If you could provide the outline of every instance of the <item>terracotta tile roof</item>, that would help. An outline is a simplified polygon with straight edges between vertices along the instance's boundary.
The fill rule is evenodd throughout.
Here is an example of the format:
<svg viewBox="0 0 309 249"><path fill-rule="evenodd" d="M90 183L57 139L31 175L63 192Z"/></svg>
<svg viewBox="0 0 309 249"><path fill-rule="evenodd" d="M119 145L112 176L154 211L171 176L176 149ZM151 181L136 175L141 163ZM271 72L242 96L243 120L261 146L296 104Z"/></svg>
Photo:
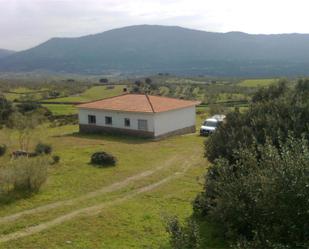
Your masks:
<svg viewBox="0 0 309 249"><path fill-rule="evenodd" d="M132 112L155 113L159 112L163 112L193 106L200 104L200 102L196 101L191 101L164 97L160 96L156 96L141 94L125 94L118 96L104 99L96 101L78 105L78 108L88 109L107 110L117 111Z"/></svg>

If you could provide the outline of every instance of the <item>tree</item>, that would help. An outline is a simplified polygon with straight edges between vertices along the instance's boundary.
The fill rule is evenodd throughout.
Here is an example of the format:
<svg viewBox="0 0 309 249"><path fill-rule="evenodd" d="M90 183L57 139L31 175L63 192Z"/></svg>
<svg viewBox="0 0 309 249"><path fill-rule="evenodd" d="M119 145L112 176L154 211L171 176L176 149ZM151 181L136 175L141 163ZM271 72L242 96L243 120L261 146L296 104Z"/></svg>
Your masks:
<svg viewBox="0 0 309 249"><path fill-rule="evenodd" d="M102 78L98 81L100 81L100 83L106 83L104 84L108 83L108 79L106 78Z"/></svg>
<svg viewBox="0 0 309 249"><path fill-rule="evenodd" d="M14 111L13 108L12 103L5 98L4 96L0 95L0 125L6 124L10 116L13 112Z"/></svg>
<svg viewBox="0 0 309 249"><path fill-rule="evenodd" d="M145 81L145 83L149 84L153 83L152 82L151 78L146 78Z"/></svg>
<svg viewBox="0 0 309 249"><path fill-rule="evenodd" d="M18 138L19 146L20 150L27 151L28 151L31 138L32 138L34 129L36 128L43 122L44 118L43 116L37 113L26 114L18 113L20 112L15 112L15 113L11 115L9 123L10 123L9 127L16 130L18 134Z"/></svg>

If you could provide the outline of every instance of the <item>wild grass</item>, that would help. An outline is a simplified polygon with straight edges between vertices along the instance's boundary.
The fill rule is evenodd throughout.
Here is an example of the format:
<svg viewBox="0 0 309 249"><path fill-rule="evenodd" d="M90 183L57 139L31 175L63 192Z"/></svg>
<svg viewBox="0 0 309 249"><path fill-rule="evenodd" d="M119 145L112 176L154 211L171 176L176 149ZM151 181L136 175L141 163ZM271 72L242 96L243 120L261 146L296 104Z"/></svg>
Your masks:
<svg viewBox="0 0 309 249"><path fill-rule="evenodd" d="M274 79L249 79L242 81L236 85L246 87L266 87L270 85L274 84L279 81L277 80L279 79L272 78Z"/></svg>
<svg viewBox="0 0 309 249"><path fill-rule="evenodd" d="M65 115L76 114L77 112L77 111L74 105L60 104L43 104L43 106L49 109L53 114L54 115Z"/></svg>
<svg viewBox="0 0 309 249"><path fill-rule="evenodd" d="M119 95L123 93L123 89L126 85L114 85L113 88L108 89L110 88L107 86L95 86L90 88L84 92L80 94L73 96L72 96L61 98L51 99L47 101L49 101L56 102L54 101L61 102L84 102L101 99L115 96Z"/></svg>

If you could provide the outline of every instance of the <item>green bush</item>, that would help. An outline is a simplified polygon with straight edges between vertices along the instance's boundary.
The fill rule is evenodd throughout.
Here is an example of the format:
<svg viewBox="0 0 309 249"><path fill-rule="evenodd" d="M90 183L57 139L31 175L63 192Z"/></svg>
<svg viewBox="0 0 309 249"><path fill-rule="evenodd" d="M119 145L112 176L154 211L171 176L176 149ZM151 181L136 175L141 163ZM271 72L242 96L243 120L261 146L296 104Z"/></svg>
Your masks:
<svg viewBox="0 0 309 249"><path fill-rule="evenodd" d="M0 124L2 125L7 124L8 120L12 113L14 112L12 103L5 98L4 96L0 95Z"/></svg>
<svg viewBox="0 0 309 249"><path fill-rule="evenodd" d="M0 194L4 195L8 194L13 191L37 192L40 188L47 178L47 174L48 162L45 158L39 157L41 158L25 158L13 160L6 166L0 168Z"/></svg>
<svg viewBox="0 0 309 249"><path fill-rule="evenodd" d="M47 154L51 154L52 150L52 146L48 144L40 143L38 143L35 148L35 153L39 154L37 155Z"/></svg>
<svg viewBox="0 0 309 249"><path fill-rule="evenodd" d="M180 224L178 219L176 217L172 217L167 220L166 230L170 235L170 243L173 249L195 249L200 248L199 228L193 219L189 219L185 225L184 226Z"/></svg>
<svg viewBox="0 0 309 249"><path fill-rule="evenodd" d="M60 159L60 156L56 155L53 155L52 158L53 162L52 160L52 164L56 164L59 163Z"/></svg>
<svg viewBox="0 0 309 249"><path fill-rule="evenodd" d="M113 166L115 165L117 160L116 159L113 155L110 154L105 152L95 152L91 157L91 164L92 164L104 167L107 166Z"/></svg>
<svg viewBox="0 0 309 249"><path fill-rule="evenodd" d="M198 197L196 209L203 209L204 213L207 213L209 218L222 226L222 230L229 239L236 240L243 238L251 244L252 248L280 248L277 246L286 246L286 248L308 248L309 242L309 165L309 149L307 139L296 139L289 136L285 143L279 142L279 147L268 140L264 146L255 144L248 149L241 149L236 152L238 159L234 164L225 159L217 160L214 166L209 170L205 187L204 198Z"/></svg>
<svg viewBox="0 0 309 249"><path fill-rule="evenodd" d="M3 144L1 145L0 146L0 156L2 156L6 153L7 147L7 146Z"/></svg>

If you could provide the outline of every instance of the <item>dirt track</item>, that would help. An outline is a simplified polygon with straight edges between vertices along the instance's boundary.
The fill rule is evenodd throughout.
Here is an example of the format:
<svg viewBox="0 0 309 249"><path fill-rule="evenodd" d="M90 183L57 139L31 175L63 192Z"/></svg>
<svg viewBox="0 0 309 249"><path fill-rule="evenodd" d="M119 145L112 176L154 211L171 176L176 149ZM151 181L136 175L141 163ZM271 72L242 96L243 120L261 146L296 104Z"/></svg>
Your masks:
<svg viewBox="0 0 309 249"><path fill-rule="evenodd" d="M162 165L152 170L148 170L135 175L129 177L121 181L116 182L110 185L97 190L86 194L79 197L68 200L60 201L23 211L11 215L0 217L0 224L14 221L26 215L37 214L35 213L47 211L52 209L64 206L72 205L77 204L82 201L96 197L102 194L112 192L120 189L126 186L130 183L144 178L151 175L164 168L167 168L171 166L175 160L175 158L170 159Z"/></svg>
<svg viewBox="0 0 309 249"><path fill-rule="evenodd" d="M182 162L182 166L180 170L156 182L129 192L122 196L111 201L104 202L96 205L75 210L60 216L54 219L34 226L28 227L12 233L0 236L0 243L5 242L38 233L72 219L81 215L94 215L98 213L103 209L107 207L121 203L138 195L155 189L161 185L184 174L190 167L196 155L192 155L190 158ZM114 191L126 186L131 182L149 176L162 169L172 165L176 158L172 158L163 165L152 170L149 170L130 177L124 180L85 195L74 199L54 203L28 210L20 212L10 216L2 217L0 221L2 223L8 222L16 220L24 215L50 210L50 209L64 205L71 205L79 201L88 199L100 195L100 194Z"/></svg>

